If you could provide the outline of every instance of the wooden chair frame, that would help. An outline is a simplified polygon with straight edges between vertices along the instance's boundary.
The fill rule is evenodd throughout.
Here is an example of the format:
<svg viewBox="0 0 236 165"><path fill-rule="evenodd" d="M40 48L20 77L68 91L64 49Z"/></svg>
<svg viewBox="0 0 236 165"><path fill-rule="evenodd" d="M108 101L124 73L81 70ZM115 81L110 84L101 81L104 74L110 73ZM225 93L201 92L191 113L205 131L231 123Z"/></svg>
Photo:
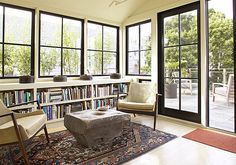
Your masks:
<svg viewBox="0 0 236 165"><path fill-rule="evenodd" d="M135 110L131 110L119 109L118 107L118 103L120 98L119 94L120 95L118 91L117 96L117 101L116 110L128 113L133 113L135 117L135 114L140 114L152 116L154 117L154 124L153 128L155 131L156 127L156 124L157 110L158 107L157 106L158 100L161 95L162 97L162 94L156 94L156 96L154 104L155 108L154 106L154 111L150 112L152 111L139 111L141 110L137 111ZM129 95L126 93L125 93L125 94Z"/></svg>
<svg viewBox="0 0 236 165"><path fill-rule="evenodd" d="M26 165L28 165L30 164L29 161L27 154L26 149L24 145L24 142L21 135L17 121L17 120L13 111L9 111L9 112L4 113L0 115L0 118L8 116L10 116L13 122L13 123L15 130L17 136L18 142L4 144L1 144L0 146L10 145L12 144L16 144L18 143L19 145L20 150L21 150L24 161ZM44 129L45 135L48 143L50 143L47 129L46 124L45 124L30 138L26 140L28 140L32 139L34 137L43 129ZM23 103L10 106L7 108L11 107L15 107L17 106L28 105L26 104L37 102L37 104L40 110L41 108L39 103L36 99L36 101L32 101Z"/></svg>

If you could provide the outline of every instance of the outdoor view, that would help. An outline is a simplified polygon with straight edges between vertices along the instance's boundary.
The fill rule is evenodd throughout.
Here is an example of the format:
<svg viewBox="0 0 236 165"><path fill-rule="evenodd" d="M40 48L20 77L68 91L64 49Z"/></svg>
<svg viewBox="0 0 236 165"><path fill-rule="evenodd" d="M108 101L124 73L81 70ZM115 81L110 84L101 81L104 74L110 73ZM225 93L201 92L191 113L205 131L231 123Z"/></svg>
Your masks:
<svg viewBox="0 0 236 165"><path fill-rule="evenodd" d="M151 22L147 22L149 23L145 23L138 25L129 27L128 30L128 74L143 75L150 75L151 73Z"/></svg>
<svg viewBox="0 0 236 165"><path fill-rule="evenodd" d="M210 103L209 108L210 108L209 121L210 127L218 128L229 131L234 131L234 121L235 117L234 110L234 77L233 73L234 68L233 51L233 0L224 0L226 1L218 0L210 0L209 3L209 85L210 89L209 93L210 97L209 99Z"/></svg>
<svg viewBox="0 0 236 165"><path fill-rule="evenodd" d="M32 17L32 11L25 11L17 9L13 9L6 6L4 11L2 6L0 6L0 77L10 77L24 75L31 75L31 53L32 49L31 44ZM4 39L3 36L3 28L4 30Z"/></svg>
<svg viewBox="0 0 236 165"><path fill-rule="evenodd" d="M87 57L88 65L88 69L91 74L96 75L106 75L112 73L116 73L117 71L117 49L117 28L93 23L88 23L88 52L87 50L88 58Z"/></svg>
<svg viewBox="0 0 236 165"><path fill-rule="evenodd" d="M164 51L165 83L165 107L177 110L190 111L196 113L198 113L198 56L198 30L197 21L198 19L197 14L197 10L192 10L187 12L186 12L167 17L164 18Z"/></svg>
<svg viewBox="0 0 236 165"><path fill-rule="evenodd" d="M65 18L58 16L50 15L41 13L41 19L40 54L40 76L64 75L80 75L81 41L82 24L81 21L73 19Z"/></svg>

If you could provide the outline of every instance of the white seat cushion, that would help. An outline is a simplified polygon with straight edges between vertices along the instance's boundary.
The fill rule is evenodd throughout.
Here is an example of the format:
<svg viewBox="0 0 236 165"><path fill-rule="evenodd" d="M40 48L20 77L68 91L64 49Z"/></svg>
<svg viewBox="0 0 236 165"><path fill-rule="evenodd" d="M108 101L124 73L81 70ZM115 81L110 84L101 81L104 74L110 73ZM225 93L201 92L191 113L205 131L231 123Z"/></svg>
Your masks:
<svg viewBox="0 0 236 165"><path fill-rule="evenodd" d="M221 95L226 96L227 92L227 87L216 87L215 89L215 93Z"/></svg>
<svg viewBox="0 0 236 165"><path fill-rule="evenodd" d="M46 123L47 119L45 114L41 114L43 115L37 115L26 117L21 118L17 119L17 122L20 128L21 128L20 131L22 131L22 127L23 129L26 133L27 134L27 138L29 138L35 134L39 129L40 128ZM14 127L12 121L10 121L0 126L0 129L4 129L12 127Z"/></svg>
<svg viewBox="0 0 236 165"><path fill-rule="evenodd" d="M128 102L122 101L120 102L119 100L118 105L118 109L132 110L143 111L154 111L154 104L152 103L142 103Z"/></svg>

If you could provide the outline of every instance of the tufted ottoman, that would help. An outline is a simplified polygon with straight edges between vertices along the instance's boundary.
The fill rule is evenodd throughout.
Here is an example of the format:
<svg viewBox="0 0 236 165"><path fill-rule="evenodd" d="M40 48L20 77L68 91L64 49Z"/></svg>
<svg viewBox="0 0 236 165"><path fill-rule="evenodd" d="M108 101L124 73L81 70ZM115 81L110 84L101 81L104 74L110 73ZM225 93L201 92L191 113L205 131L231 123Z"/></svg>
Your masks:
<svg viewBox="0 0 236 165"><path fill-rule="evenodd" d="M64 124L67 129L72 133L79 143L85 146L92 146L100 143L109 141L118 136L122 133L123 125L130 121L130 115L126 113L121 112L114 110L101 111L93 110L86 110L84 111L76 112L65 115L64 120Z"/></svg>

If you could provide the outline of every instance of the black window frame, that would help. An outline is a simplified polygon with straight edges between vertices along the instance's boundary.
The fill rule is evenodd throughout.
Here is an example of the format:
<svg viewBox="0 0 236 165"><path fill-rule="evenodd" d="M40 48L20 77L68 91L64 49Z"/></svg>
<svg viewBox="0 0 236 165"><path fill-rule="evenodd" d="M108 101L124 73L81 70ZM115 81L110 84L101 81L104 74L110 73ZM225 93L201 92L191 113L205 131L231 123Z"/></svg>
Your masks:
<svg viewBox="0 0 236 165"><path fill-rule="evenodd" d="M106 53L112 53L116 54L116 73L119 73L120 72L119 65L119 60L120 56L119 47L120 46L119 41L119 35L120 27L118 26L107 24L99 22L88 20L88 23L90 23L102 26L102 48L101 50L95 49L91 49L87 48L87 52L91 51L96 52L101 52L102 54L102 60L103 58L103 54ZM103 42L104 38L104 26L109 27L116 28L117 32L116 47L116 51L114 51L104 50ZM93 76L107 76L110 74L103 74L104 70L103 63L103 59L102 61L102 74L96 74L94 75L93 73ZM87 55L88 57L88 52Z"/></svg>
<svg viewBox="0 0 236 165"><path fill-rule="evenodd" d="M141 74L140 72L141 56L141 52L146 51L151 51L152 49L153 48L149 49L141 49L141 25L148 23L151 23L151 19L149 19L147 20L133 24L126 26L126 41L125 39L126 45L126 75L129 76L151 76L151 74ZM139 37L138 35L139 45L138 43L139 47L138 50L135 50L129 51L129 28L137 26L139 27ZM139 74L129 74L129 52L138 52L139 56ZM152 28L151 31L152 33Z"/></svg>
<svg viewBox="0 0 236 165"><path fill-rule="evenodd" d="M33 76L34 76L34 67L35 47L35 10L30 8L19 6L3 3L0 2L0 6L4 7L3 8L3 22L2 41L0 41L0 45L2 45L2 74L0 77L0 79L17 79L21 76L5 76L4 73L4 47L5 45L20 46L27 46L31 48L30 59L31 57L30 71L30 75ZM27 11L31 12L32 17L31 22L31 43L29 44L25 44L10 42L5 42L5 16L6 18L5 11L5 7L11 8L13 9L17 9L25 11Z"/></svg>
<svg viewBox="0 0 236 165"><path fill-rule="evenodd" d="M41 78L48 78L56 76L54 75L48 75L44 76L40 75L40 53L41 47L52 48L59 48L61 51L61 74L59 75L64 75L68 77L77 77L83 74L84 74L84 19L82 19L65 15L60 14L56 13L53 13L45 11L40 10L39 13L39 43L38 66L38 77ZM61 46L57 46L41 45L41 14L46 14L46 15L59 17L62 19L61 26L62 27L61 32ZM81 22L81 48L75 48L63 46L63 18L68 19L79 21ZM71 75L63 74L63 49L79 50L81 51L80 66L80 75Z"/></svg>

